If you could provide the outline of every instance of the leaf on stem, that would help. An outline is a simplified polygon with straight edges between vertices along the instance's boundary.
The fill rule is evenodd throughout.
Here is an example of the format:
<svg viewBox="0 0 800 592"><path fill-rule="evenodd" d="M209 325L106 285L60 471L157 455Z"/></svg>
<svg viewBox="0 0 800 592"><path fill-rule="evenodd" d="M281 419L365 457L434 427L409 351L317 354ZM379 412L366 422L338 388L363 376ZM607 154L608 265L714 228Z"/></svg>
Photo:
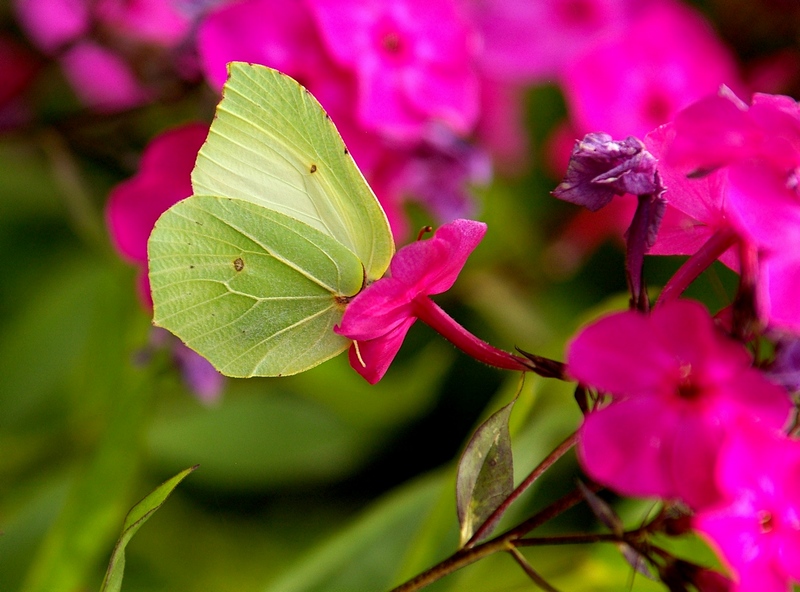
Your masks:
<svg viewBox="0 0 800 592"><path fill-rule="evenodd" d="M114 548L105 577L102 584L100 592L118 592L121 588L125 562L125 549L129 541L138 530L150 517L154 512L160 508L172 492L182 480L196 469L197 464L179 473L159 486L134 506L127 515L124 522L122 532Z"/></svg>
<svg viewBox="0 0 800 592"><path fill-rule="evenodd" d="M470 440L459 462L456 487L457 509L461 532L461 547L465 544L510 494L513 490L513 462L508 422L515 400L495 413L480 426ZM490 527L485 534L492 532Z"/></svg>

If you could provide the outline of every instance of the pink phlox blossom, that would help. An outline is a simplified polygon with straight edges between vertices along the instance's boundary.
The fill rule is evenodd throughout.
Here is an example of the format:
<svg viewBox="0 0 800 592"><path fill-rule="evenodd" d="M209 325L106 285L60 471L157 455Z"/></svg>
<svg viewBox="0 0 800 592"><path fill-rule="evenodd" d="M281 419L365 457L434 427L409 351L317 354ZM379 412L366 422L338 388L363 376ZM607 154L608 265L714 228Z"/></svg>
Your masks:
<svg viewBox="0 0 800 592"><path fill-rule="evenodd" d="M21 27L41 51L55 57L61 64L67 78L79 99L90 108L101 111L116 111L131 108L153 100L170 75L194 75L179 62L186 59L186 48L179 48L191 33L192 19L167 0L16 0L16 13Z"/></svg>
<svg viewBox="0 0 800 592"><path fill-rule="evenodd" d="M684 215L683 223L659 237L653 252L675 254L690 252L714 233L723 229L733 230L740 240L757 250L759 267L757 287L757 303L760 316L772 326L796 332L800 330L800 303L795 296L800 276L800 210L798 203L800 179L800 106L790 97L757 94L749 107L726 88L717 94L704 98L678 114L674 122L655 131L646 140L649 148L661 158L660 170L668 190L665 196L671 205ZM737 265L735 254L731 251L721 260L735 269Z"/></svg>
<svg viewBox="0 0 800 592"><path fill-rule="evenodd" d="M36 45L45 53L56 53L80 39L89 39L98 30L109 36L120 35L136 42L153 44L165 47L174 47L187 37L191 23L189 17L170 0L61 0L15 0L16 13L22 27Z"/></svg>
<svg viewBox="0 0 800 592"><path fill-rule="evenodd" d="M428 115L417 136L410 138L398 138L379 129L366 126L358 111L360 81L357 70L338 62L322 36L321 27L311 10L311 2L297 1L287 3L276 0L247 0L232 4L222 5L211 11L201 21L198 32L198 51L203 70L210 84L220 90L226 79L226 63L236 60L257 63L275 68L295 78L313 94L331 116L355 160L383 205L396 238L404 238L407 228L401 202L405 199L416 199L424 203L444 222L471 214L473 203L467 189L468 184L482 182L488 175L483 172L488 163L479 149L466 147L464 139L449 126ZM423 71L425 62L420 56L411 56L421 61Z"/></svg>
<svg viewBox="0 0 800 592"><path fill-rule="evenodd" d="M467 0L465 3L482 36L484 48L480 58L482 69L500 79L531 83L556 81L567 65L600 39L623 33L636 8L643 3L629 0L552 0L541 2L522 0Z"/></svg>
<svg viewBox="0 0 800 592"><path fill-rule="evenodd" d="M177 8L173 0L96 0L94 7L94 17L110 30L135 40L173 48L186 38L192 24L187 14Z"/></svg>
<svg viewBox="0 0 800 592"><path fill-rule="evenodd" d="M490 74L482 73L481 80L480 101L481 109L475 132L476 137L481 146L491 154L495 167L507 176L523 176L531 160L531 148L526 125L526 116L525 86L521 83L510 82L492 78Z"/></svg>
<svg viewBox="0 0 800 592"><path fill-rule="evenodd" d="M749 421L744 421L730 431L720 451L716 472L716 480L724 497L720 502L701 511L693 520L694 527L719 551L720 558L730 567L736 581L733 589L738 592L789 592L792 583L800 582L800 442L775 431Z"/></svg>
<svg viewBox="0 0 800 592"><path fill-rule="evenodd" d="M733 421L743 415L773 428L781 428L787 421L792 405L787 392L751 367L751 358L746 349L717 330L709 314L698 302L677 300L654 309L651 315L630 311L608 315L585 328L569 343L567 355L568 373L579 382L609 395L613 403L587 415L579 431L578 458L590 477L625 495L680 499L694 508L701 508L717 500L719 492L712 476L718 450Z"/></svg>
<svg viewBox="0 0 800 592"><path fill-rule="evenodd" d="M377 2L373 0L308 0L310 10L317 20L322 37L334 60L356 74L358 85L357 112L361 125L389 136L405 140L420 138L431 121L442 121L461 135L470 132L477 121L479 94L478 78L473 63L478 48L476 35L463 17L455 0L403 0L392 2Z"/></svg>
<svg viewBox="0 0 800 592"><path fill-rule="evenodd" d="M350 350L350 363L365 379L374 384L382 378L398 351L407 332L418 316L415 310L415 301L447 290L452 286L470 254L482 239L486 231L486 225L480 222L459 219L440 227L430 239L412 243L397 251L390 265L389 275L374 282L355 297L348 305L341 323L334 331L355 341Z"/></svg>
<svg viewBox="0 0 800 592"><path fill-rule="evenodd" d="M82 37L89 32L91 15L89 3L85 0L15 0L15 11L21 27L37 47L46 53L54 53L61 49L68 44Z"/></svg>
<svg viewBox="0 0 800 592"><path fill-rule="evenodd" d="M734 58L699 13L677 1L650 2L627 26L624 33L603 38L569 63L564 73L562 84L571 117L576 128L581 134L601 130L615 137L635 136L642 137L658 125L668 122L680 109L724 84L734 87L738 85L739 78Z"/></svg>
<svg viewBox="0 0 800 592"><path fill-rule="evenodd" d="M152 98L152 94L139 81L128 63L118 54L92 41L82 41L73 45L61 57L61 64L66 77L81 102L92 109L101 112L114 112L135 107L144 103Z"/></svg>

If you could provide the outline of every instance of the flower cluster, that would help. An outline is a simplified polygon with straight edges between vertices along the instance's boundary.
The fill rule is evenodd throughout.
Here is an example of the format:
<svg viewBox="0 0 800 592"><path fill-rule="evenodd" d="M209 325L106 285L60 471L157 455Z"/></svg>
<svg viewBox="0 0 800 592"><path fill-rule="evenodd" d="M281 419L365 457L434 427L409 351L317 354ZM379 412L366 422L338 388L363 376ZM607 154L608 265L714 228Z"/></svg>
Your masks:
<svg viewBox="0 0 800 592"><path fill-rule="evenodd" d="M190 71L179 68L184 50L182 46L190 34L193 16L190 11L170 2L151 0L128 2L120 0L15 0L15 9L21 26L38 49L59 63L75 93L84 104L97 111L110 112L128 109L153 100L164 93L160 87L166 76L191 76Z"/></svg>
<svg viewBox="0 0 800 592"><path fill-rule="evenodd" d="M568 375L598 392L595 408L587 414L579 431L578 456L585 471L596 481L626 495L654 497L685 503L694 512L693 527L715 547L734 576L736 591L782 591L799 580L800 538L800 442L791 435L794 406L790 393L797 389L797 340L800 318L793 294L798 289L797 172L800 165L800 106L789 97L756 94L749 106L726 89L701 99L678 113L674 120L646 135L647 156L619 163L619 142L599 145L590 138L576 148L565 198L590 207L609 201L597 193L606 187L604 179L637 174L642 159L654 163L666 189L663 196L668 205L651 253L692 255L668 283L651 313L632 310L607 316L585 327L569 344L567 358ZM733 306L715 321L700 303L675 299L699 273L718 258L741 273L740 288ZM777 344L773 360L754 360L745 344L768 338Z"/></svg>

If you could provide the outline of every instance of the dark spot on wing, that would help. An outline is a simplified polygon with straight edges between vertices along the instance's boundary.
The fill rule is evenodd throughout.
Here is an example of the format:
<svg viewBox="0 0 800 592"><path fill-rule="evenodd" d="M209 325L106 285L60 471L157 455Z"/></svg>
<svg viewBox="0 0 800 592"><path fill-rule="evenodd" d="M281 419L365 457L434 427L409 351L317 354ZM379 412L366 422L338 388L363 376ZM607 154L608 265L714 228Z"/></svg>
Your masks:
<svg viewBox="0 0 800 592"><path fill-rule="evenodd" d="M317 170L317 165L312 163L309 170L310 170L310 173L315 173Z"/></svg>
<svg viewBox="0 0 800 592"><path fill-rule="evenodd" d="M344 150L344 154L347 155L349 154L349 151L345 146Z"/></svg>
<svg viewBox="0 0 800 592"><path fill-rule="evenodd" d="M242 271L244 268L244 263L243 259L240 257L236 259L233 262L234 269L238 272Z"/></svg>

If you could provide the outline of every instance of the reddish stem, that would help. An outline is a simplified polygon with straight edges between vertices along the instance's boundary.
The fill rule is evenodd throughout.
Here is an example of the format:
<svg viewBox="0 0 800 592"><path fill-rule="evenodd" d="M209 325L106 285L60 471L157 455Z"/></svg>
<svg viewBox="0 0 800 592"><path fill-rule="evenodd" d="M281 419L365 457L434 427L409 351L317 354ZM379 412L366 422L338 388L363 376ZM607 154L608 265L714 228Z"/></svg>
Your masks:
<svg viewBox="0 0 800 592"><path fill-rule="evenodd" d="M460 325L442 309L426 296L420 296L412 300L413 314L467 354L476 359L488 365L501 369L526 372L533 369L527 359L496 348L474 336Z"/></svg>
<svg viewBox="0 0 800 592"><path fill-rule="evenodd" d="M722 228L714 233L708 241L682 265L670 279L662 290L655 305L657 307L678 298L695 279L731 247L737 242L737 234L731 228Z"/></svg>

